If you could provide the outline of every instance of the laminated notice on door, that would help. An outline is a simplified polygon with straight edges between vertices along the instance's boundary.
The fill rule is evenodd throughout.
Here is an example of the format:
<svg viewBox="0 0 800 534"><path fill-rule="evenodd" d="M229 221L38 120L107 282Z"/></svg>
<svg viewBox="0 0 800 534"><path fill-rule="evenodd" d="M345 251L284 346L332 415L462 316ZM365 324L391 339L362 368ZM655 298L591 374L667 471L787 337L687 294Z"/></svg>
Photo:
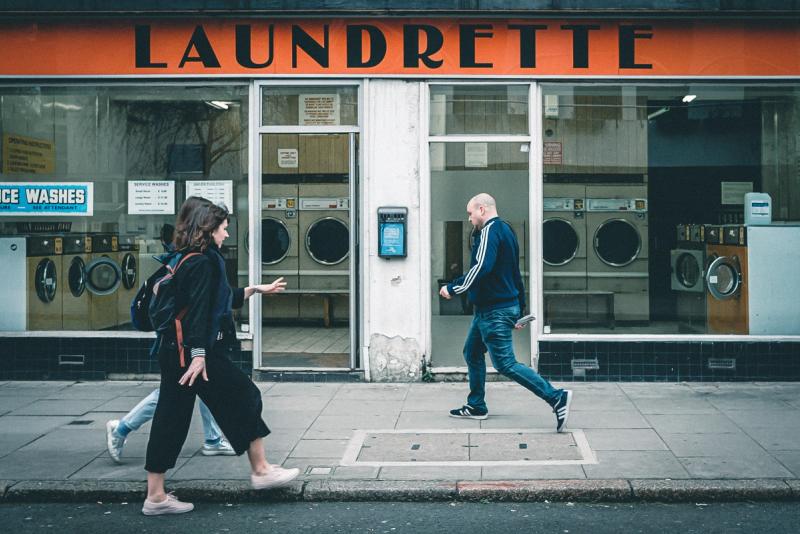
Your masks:
<svg viewBox="0 0 800 534"><path fill-rule="evenodd" d="M298 149L278 149L278 168L298 168L299 164Z"/></svg>

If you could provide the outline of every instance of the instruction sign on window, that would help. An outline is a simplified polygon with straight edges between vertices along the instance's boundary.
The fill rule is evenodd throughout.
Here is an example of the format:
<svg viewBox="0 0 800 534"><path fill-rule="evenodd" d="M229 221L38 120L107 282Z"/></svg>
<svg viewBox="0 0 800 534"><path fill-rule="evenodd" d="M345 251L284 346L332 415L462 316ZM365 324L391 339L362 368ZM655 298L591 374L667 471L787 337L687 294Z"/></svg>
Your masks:
<svg viewBox="0 0 800 534"><path fill-rule="evenodd" d="M55 172L55 156L54 143L49 141L10 134L3 134L2 169L4 173L51 174Z"/></svg>
<svg viewBox="0 0 800 534"><path fill-rule="evenodd" d="M204 198L215 204L222 204L228 209L229 213L233 213L233 180L220 180L218 181L186 181L186 197L197 196Z"/></svg>
<svg viewBox="0 0 800 534"><path fill-rule="evenodd" d="M175 181L128 181L128 214L175 214Z"/></svg>
<svg viewBox="0 0 800 534"><path fill-rule="evenodd" d="M465 153L465 168L488 168L488 143L464 143Z"/></svg>
<svg viewBox="0 0 800 534"><path fill-rule="evenodd" d="M726 205L744 205L744 195L753 191L753 182L727 182L723 181L721 184L721 204Z"/></svg>
<svg viewBox="0 0 800 534"><path fill-rule="evenodd" d="M311 126L340 125L340 99L338 94L301 94L299 97L299 125Z"/></svg>
<svg viewBox="0 0 800 534"><path fill-rule="evenodd" d="M0 215L11 216L25 215L30 216L91 216L93 212L93 183L0 183Z"/></svg>
<svg viewBox="0 0 800 534"><path fill-rule="evenodd" d="M562 165L562 142L545 142L543 145L543 163L547 165Z"/></svg>
<svg viewBox="0 0 800 534"><path fill-rule="evenodd" d="M278 149L278 168L298 168L299 164L299 158L297 149Z"/></svg>

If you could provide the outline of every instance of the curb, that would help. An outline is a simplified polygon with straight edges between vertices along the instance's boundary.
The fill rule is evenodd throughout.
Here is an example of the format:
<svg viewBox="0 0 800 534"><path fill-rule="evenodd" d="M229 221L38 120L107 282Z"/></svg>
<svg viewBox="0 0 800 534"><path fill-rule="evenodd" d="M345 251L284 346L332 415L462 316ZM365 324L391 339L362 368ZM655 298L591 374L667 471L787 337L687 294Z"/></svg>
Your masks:
<svg viewBox="0 0 800 534"><path fill-rule="evenodd" d="M254 491L245 480L198 480L169 482L168 489L184 499L196 502L353 502L357 501L386 502L605 502L664 502L668 503L766 501L800 501L800 480L764 479L730 480L643 480L611 479L605 480L459 481L390 481L368 480L328 480L296 481L281 489L269 491ZM144 500L146 484L139 482L94 481L0 481L0 502L10 503L37 502L71 503L86 502L134 502Z"/></svg>

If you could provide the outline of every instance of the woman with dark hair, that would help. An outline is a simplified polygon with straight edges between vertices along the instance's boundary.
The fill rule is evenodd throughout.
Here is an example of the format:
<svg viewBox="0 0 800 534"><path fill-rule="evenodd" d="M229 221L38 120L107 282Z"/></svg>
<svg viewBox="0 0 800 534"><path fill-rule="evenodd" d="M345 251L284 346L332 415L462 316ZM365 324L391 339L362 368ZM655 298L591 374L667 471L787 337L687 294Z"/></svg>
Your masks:
<svg viewBox="0 0 800 534"><path fill-rule="evenodd" d="M255 293L267 294L281 292L286 286L281 277L270 284L232 289L225 278L224 259L218 250L227 236L228 210L203 198L189 197L182 206L176 220L174 244L176 252L186 259L175 275L176 298L175 309L181 311L173 334L159 337L158 359L161 370L160 396L154 417L146 454L147 496L142 510L145 515L184 513L193 510L193 505L164 492L165 471L174 467L187 435L196 395L205 402L238 456L247 451L252 470L251 481L254 490L283 486L298 476L299 470L268 464L262 439L270 432L261 417L262 405L260 392L247 375L232 363L227 354L234 350L236 335L231 309L241 307L244 301Z"/></svg>

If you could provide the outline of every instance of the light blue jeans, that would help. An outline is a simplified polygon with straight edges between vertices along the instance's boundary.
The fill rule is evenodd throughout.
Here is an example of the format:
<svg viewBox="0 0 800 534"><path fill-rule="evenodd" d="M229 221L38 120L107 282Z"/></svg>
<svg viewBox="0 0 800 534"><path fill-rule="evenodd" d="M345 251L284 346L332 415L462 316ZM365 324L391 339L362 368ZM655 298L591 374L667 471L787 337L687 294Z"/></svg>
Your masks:
<svg viewBox="0 0 800 534"><path fill-rule="evenodd" d="M554 388L549 382L529 367L517 362L513 349L512 333L520 312L519 306L513 306L482 312L476 311L465 342L463 354L467 364L470 389L467 404L480 412L488 412L485 400L485 387L486 373L485 354L488 349L494 368L500 373L512 379L544 400L552 406L560 399L562 390Z"/></svg>
<svg viewBox="0 0 800 534"><path fill-rule="evenodd" d="M120 423L125 425L131 431L136 431L145 423L153 418L159 398L160 389L156 389L141 401L129 412L123 417ZM206 405L198 398L203 427L205 443L210 444L215 444L219 442L222 437L222 432Z"/></svg>

